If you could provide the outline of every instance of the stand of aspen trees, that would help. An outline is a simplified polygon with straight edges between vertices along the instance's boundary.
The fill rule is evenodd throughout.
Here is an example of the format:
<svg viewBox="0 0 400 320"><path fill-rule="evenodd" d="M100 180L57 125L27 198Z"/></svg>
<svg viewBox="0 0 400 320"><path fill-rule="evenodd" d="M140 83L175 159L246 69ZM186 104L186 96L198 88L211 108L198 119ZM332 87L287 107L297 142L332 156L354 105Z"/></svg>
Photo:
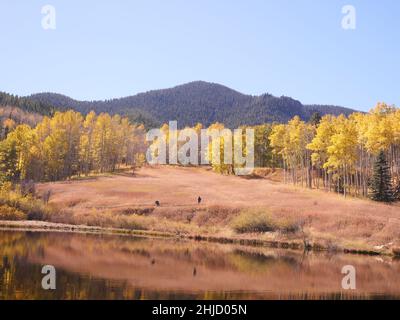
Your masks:
<svg viewBox="0 0 400 320"><path fill-rule="evenodd" d="M160 156L160 149L165 149L165 160L167 164L171 163L169 157L171 148L176 148L178 152L178 159L182 149L185 156L191 159L189 165L210 165L213 170L218 173L228 175L234 174L236 168L240 168L244 167L244 163L238 164L235 158L234 145L238 143L237 149L241 149L243 158L248 154L246 128L254 129L254 158L256 167L266 167L277 166L279 162L276 162L277 157L273 154L268 137L272 130L272 124L265 124L257 126L242 126L242 142L235 141L235 136L232 130L225 127L224 124L216 122L206 127L199 123L192 127L186 127L182 129L177 129L177 131L171 131L168 124L164 124L160 129L163 134L163 139L156 138L150 146L152 157L156 158ZM189 142L192 138L197 138L196 149L196 156L190 157L190 151L182 147ZM201 132L203 128L208 136L208 143L207 141L208 150L203 149L202 143ZM174 147L169 146L170 134L173 134L180 138L182 134L186 139L179 138ZM231 148L230 152L231 156L228 162L225 158L225 151L227 147ZM215 138L218 134L219 140L213 141L211 137ZM219 152L214 154L215 146ZM219 144L213 145L219 141ZM178 162L182 165L184 163Z"/></svg>
<svg viewBox="0 0 400 320"><path fill-rule="evenodd" d="M295 117L286 124L267 124L242 127L244 133L246 128L254 128L255 136L255 167L262 167L283 168L283 182L310 188L324 189L328 191L341 193L345 196L350 195L368 197L374 164L379 153L384 150L389 165L393 185L399 185L400 179L400 109L380 103L368 113L354 113L347 117L343 115L337 116L327 115L321 118L313 119L309 122L302 121L299 117ZM233 174L233 165L224 164L223 157L226 137L222 136L220 141L221 145L220 152L221 158L220 163L213 163L210 147L208 158L214 171L223 174ZM224 130L224 125L220 123L210 124L207 130L215 129ZM161 129L167 136L168 143L168 137L169 128L166 123ZM192 128L198 133L203 127L200 123ZM167 143L167 159L169 147ZM247 153L245 145L243 153ZM159 142L155 141L154 146Z"/></svg>
<svg viewBox="0 0 400 320"><path fill-rule="evenodd" d="M347 117L342 115L337 117L328 115L323 117L318 124L306 123L296 117L287 124L274 125L269 139L274 153L282 157L282 164L285 174L285 182L310 187L323 188L329 191L335 191L345 195L367 196L370 179L373 173L373 165L377 156L381 151L385 151L394 185L398 184L400 176L400 110L380 102L376 107L367 114L355 113Z"/></svg>
<svg viewBox="0 0 400 320"><path fill-rule="evenodd" d="M97 116L93 111L84 117L78 112L68 111L66 112L56 112L53 117L45 117L34 129L25 124L19 125L8 133L7 137L0 142L0 182L8 181L14 183L30 180L37 181L52 181L68 179L78 175L86 175L90 172L98 172L102 173L115 171L121 165L135 166L139 162L144 162L145 144L144 146L145 131L143 126L136 126L129 123L128 119L103 113Z"/></svg>
<svg viewBox="0 0 400 320"><path fill-rule="evenodd" d="M282 167L284 174L284 182L311 188L317 188L340 193L344 195L367 196L369 192L369 183L373 173L373 166L378 154L384 150L389 165L393 185L399 185L400 177L400 109L380 103L368 113L354 113L348 117L327 115L316 121L305 122L296 116L286 124L266 124L255 126L246 126L241 129L253 128L255 133L255 167ZM78 111L57 112L51 117L45 117L34 129L24 123L15 127L0 142L0 182L9 181L15 183L28 180L39 181L52 181L68 179L73 176L86 175L92 172L112 172L122 165L134 167L144 163L146 151L149 146L145 140L145 128L141 125L132 125L129 120L118 115L111 116L105 113L98 115L92 112L83 117ZM224 164L222 158L219 164L210 163L214 171L224 174L233 174L233 166ZM208 129L224 130L224 124L217 123L209 125ZM198 137L204 125L198 124L193 128ZM226 137L222 137L220 153L223 158ZM160 129L168 135L169 129L167 124ZM185 143L180 141L178 148ZM197 155L200 164L201 154ZM159 142L154 140L153 147ZM167 158L169 153L167 144Z"/></svg>

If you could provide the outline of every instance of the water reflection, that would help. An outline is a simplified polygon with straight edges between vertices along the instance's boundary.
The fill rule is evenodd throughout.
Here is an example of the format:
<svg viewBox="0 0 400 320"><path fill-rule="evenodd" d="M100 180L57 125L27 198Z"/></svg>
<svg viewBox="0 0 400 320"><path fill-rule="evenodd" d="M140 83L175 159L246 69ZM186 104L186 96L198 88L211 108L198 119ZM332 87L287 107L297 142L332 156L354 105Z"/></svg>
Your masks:
<svg viewBox="0 0 400 320"><path fill-rule="evenodd" d="M333 299L364 298L393 298L400 297L400 263L387 258L365 257L353 256L304 254L300 252L281 251L273 249L245 247L183 241L116 236L55 233L0 231L0 299L279 299ZM57 291L46 291L41 288L41 267L46 264L55 265L57 272ZM357 290L350 292L341 290L342 267L349 264L354 265L357 270Z"/></svg>

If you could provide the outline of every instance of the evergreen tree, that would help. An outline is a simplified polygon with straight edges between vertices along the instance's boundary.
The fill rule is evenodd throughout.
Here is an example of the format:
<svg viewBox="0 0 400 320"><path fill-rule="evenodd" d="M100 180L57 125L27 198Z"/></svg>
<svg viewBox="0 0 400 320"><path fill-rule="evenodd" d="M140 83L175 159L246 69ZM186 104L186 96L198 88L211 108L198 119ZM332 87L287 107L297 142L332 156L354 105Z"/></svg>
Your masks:
<svg viewBox="0 0 400 320"><path fill-rule="evenodd" d="M19 180L21 172L17 167L18 157L17 148L15 140L8 139L0 142L0 184L4 182L16 182Z"/></svg>
<svg viewBox="0 0 400 320"><path fill-rule="evenodd" d="M319 126L320 122L321 122L322 118L321 114L318 112L314 112L311 117L309 122L313 125L317 126L315 127Z"/></svg>
<svg viewBox="0 0 400 320"><path fill-rule="evenodd" d="M390 170L386 158L385 154L382 150L378 156L374 165L374 169L373 176L371 180L371 199L375 201L386 202L393 202L394 200L392 182Z"/></svg>

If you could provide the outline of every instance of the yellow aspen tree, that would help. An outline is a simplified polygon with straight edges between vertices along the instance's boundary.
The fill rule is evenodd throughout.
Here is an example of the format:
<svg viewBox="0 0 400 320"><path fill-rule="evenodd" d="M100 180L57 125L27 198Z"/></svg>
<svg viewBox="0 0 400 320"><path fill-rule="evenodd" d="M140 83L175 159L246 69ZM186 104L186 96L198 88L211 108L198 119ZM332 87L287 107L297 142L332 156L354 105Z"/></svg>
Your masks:
<svg viewBox="0 0 400 320"><path fill-rule="evenodd" d="M82 133L80 139L80 145L79 149L80 157L80 167L83 174L88 175L91 170L93 170L94 164L94 132L97 118L96 113L92 111L88 114L87 114L83 123Z"/></svg>

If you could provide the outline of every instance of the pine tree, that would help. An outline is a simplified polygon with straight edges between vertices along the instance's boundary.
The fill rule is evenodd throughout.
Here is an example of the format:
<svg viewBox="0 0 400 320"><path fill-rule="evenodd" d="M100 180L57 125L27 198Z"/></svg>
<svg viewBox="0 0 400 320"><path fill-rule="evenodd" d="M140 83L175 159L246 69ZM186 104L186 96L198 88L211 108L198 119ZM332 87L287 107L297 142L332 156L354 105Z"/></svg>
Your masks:
<svg viewBox="0 0 400 320"><path fill-rule="evenodd" d="M7 181L12 182L17 182L20 178L21 173L17 167L18 157L16 141L14 140L8 139L0 142L0 184Z"/></svg>
<svg viewBox="0 0 400 320"><path fill-rule="evenodd" d="M315 126L318 127L322 119L322 117L320 113L318 112L314 112L311 117L309 122L311 122L309 123Z"/></svg>
<svg viewBox="0 0 400 320"><path fill-rule="evenodd" d="M374 165L374 169L373 176L371 182L371 199L375 201L386 202L393 202L394 200L392 182L391 176L390 169L387 162L385 154L382 150L378 156Z"/></svg>

